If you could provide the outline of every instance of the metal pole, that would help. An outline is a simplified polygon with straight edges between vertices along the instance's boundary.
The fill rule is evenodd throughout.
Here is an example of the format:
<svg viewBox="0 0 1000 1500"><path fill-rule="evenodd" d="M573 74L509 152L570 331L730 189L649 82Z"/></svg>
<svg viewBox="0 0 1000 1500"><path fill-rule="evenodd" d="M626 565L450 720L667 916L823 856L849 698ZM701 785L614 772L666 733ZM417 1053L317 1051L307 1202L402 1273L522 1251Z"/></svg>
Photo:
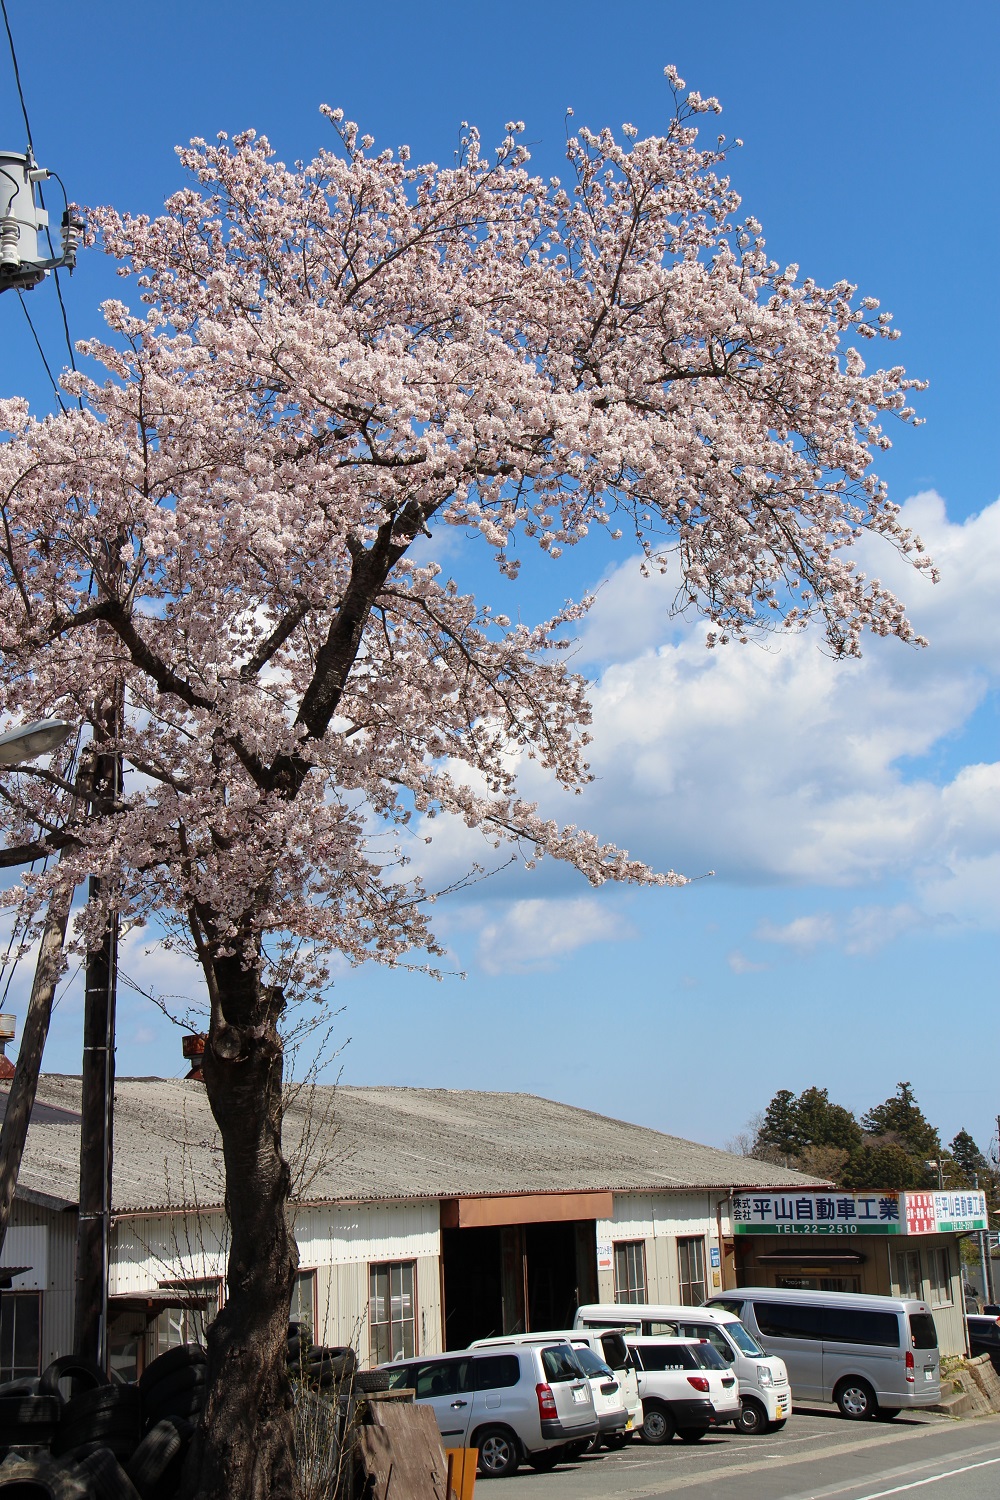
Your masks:
<svg viewBox="0 0 1000 1500"><path fill-rule="evenodd" d="M984 1302L988 1303L992 1302L992 1287L988 1264L988 1247L984 1231L980 1230L977 1235L979 1243L980 1257L980 1265L982 1281ZM973 1186L978 1191L978 1173L973 1173Z"/></svg>
<svg viewBox="0 0 1000 1500"><path fill-rule="evenodd" d="M77 1241L74 1352L106 1369L108 1358L108 1290L112 1193L115 1026L118 917L111 915L99 946L87 953L81 1112L79 1217ZM95 801L116 802L121 779L121 757L116 753L98 755L95 770ZM99 897L102 885L97 877L90 878L90 899ZM115 729L119 721L120 706L113 707Z"/></svg>

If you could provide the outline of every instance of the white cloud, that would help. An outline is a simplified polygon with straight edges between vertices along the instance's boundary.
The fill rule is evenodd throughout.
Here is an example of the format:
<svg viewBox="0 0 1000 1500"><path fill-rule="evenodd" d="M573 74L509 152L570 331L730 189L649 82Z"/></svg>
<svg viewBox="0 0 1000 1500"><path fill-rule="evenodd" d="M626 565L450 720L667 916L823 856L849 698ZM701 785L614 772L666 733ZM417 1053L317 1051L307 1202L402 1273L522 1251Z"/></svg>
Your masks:
<svg viewBox="0 0 1000 1500"><path fill-rule="evenodd" d="M763 972L769 968L768 964L751 960L741 950L735 949L727 955L727 963L732 972L736 974Z"/></svg>
<svg viewBox="0 0 1000 1500"><path fill-rule="evenodd" d="M776 925L766 920L759 924L755 935L758 940L782 945L802 950L809 950L823 943L828 943L834 940L836 930L833 918L826 913L796 917L785 925Z"/></svg>
<svg viewBox="0 0 1000 1500"><path fill-rule="evenodd" d="M531 899L515 901L503 907L499 915L491 913L480 928L478 948L480 962L487 973L524 973L553 966L554 961L583 946L597 941L621 941L634 935L634 930L626 920L593 896L566 899Z"/></svg>

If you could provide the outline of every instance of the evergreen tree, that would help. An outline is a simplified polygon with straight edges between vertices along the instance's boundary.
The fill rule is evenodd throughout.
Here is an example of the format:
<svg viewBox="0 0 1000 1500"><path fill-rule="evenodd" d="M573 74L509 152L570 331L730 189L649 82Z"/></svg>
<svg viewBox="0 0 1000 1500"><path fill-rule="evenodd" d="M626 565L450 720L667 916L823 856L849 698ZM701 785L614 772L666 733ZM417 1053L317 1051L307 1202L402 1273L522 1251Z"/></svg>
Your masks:
<svg viewBox="0 0 1000 1500"><path fill-rule="evenodd" d="M862 1131L853 1114L842 1106L830 1102L827 1090L814 1087L802 1091L796 1102L794 1112L795 1126L800 1152L809 1147L835 1147L849 1152L862 1144Z"/></svg>
<svg viewBox="0 0 1000 1500"><path fill-rule="evenodd" d="M895 1143L923 1164L928 1159L937 1159L941 1150L940 1137L918 1106L910 1082L902 1082L897 1085L897 1093L862 1116L861 1125L865 1134L883 1143Z"/></svg>
<svg viewBox="0 0 1000 1500"><path fill-rule="evenodd" d="M790 1090L780 1089L772 1098L766 1109L754 1144L753 1155L775 1162L791 1165L797 1155L800 1142L797 1129L796 1097Z"/></svg>

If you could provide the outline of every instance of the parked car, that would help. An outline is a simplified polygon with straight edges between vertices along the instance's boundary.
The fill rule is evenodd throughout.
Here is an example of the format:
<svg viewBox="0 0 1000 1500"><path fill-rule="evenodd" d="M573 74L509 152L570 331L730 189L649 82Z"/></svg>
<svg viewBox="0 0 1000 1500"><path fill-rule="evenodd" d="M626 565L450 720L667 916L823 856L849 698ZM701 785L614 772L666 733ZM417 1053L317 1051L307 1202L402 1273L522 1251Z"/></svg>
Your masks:
<svg viewBox="0 0 1000 1500"><path fill-rule="evenodd" d="M846 1418L892 1420L901 1410L935 1405L941 1400L937 1330L929 1306L921 1300L852 1293L766 1288L737 1288L710 1299L709 1306L737 1314L752 1336L770 1353L781 1356L788 1368L796 1401L834 1401Z"/></svg>
<svg viewBox="0 0 1000 1500"><path fill-rule="evenodd" d="M592 1451L602 1443L609 1448L620 1447L630 1433L641 1425L641 1405L636 1374L630 1363L624 1340L617 1331L596 1331L576 1329L503 1335L475 1341L470 1348L497 1347L513 1343L533 1344L564 1340L573 1347L590 1380L599 1426L599 1433L589 1440L581 1451Z"/></svg>
<svg viewBox="0 0 1000 1500"><path fill-rule="evenodd" d="M579 1307L574 1326L593 1329L619 1328L638 1335L708 1339L737 1377L741 1404L738 1426L743 1433L756 1434L776 1431L783 1427L792 1409L792 1395L785 1366L781 1359L768 1357L758 1343L741 1324L737 1315L718 1307L693 1307L657 1304L592 1304Z"/></svg>
<svg viewBox="0 0 1000 1500"><path fill-rule="evenodd" d="M1000 1373L1000 1318L994 1315L966 1314L966 1321L969 1339L970 1351L973 1356L988 1354L994 1369Z"/></svg>
<svg viewBox="0 0 1000 1500"><path fill-rule="evenodd" d="M627 1347L637 1373L643 1416L640 1434L645 1443L659 1444L670 1441L675 1431L684 1442L699 1441L710 1428L737 1422L740 1412L737 1378L708 1341L637 1336L629 1338Z"/></svg>
<svg viewBox="0 0 1000 1500"><path fill-rule="evenodd" d="M413 1388L417 1402L433 1407L445 1447L477 1447L479 1471L485 1476L506 1477L515 1473L523 1459L539 1470L552 1469L566 1454L567 1444L586 1440L599 1430L590 1383L573 1349L563 1340L546 1343L471 1349L381 1365L389 1374L390 1389Z"/></svg>

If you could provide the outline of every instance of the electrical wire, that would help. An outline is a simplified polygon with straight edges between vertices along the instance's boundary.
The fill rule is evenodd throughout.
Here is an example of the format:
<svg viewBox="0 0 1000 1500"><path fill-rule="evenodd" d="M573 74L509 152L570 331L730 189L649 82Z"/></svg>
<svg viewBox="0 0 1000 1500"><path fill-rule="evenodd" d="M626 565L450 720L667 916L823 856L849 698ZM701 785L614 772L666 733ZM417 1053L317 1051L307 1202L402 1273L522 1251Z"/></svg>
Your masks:
<svg viewBox="0 0 1000 1500"><path fill-rule="evenodd" d="M60 411L66 411L66 404L63 400L63 395L58 388L58 384L45 357L45 351L42 347L42 343L34 330L34 325L31 321L31 315L27 308L21 288L17 287L16 291L24 316L28 321L28 327L31 331L31 336L34 340L34 345L42 358L42 364L45 368L45 372L52 384L52 389L55 393L55 399L60 407Z"/></svg>
<svg viewBox="0 0 1000 1500"><path fill-rule="evenodd" d="M15 80L26 131L29 156L34 157L33 139L23 90L21 82L15 45L6 6L6 0L0 0L0 7L7 36ZM62 318L64 334L71 368L76 372L75 353L70 332L68 318L57 267L53 267L53 275ZM67 411L29 316L28 321L47 372L55 390L62 412ZM56 259L50 228L47 224L45 231L51 259ZM38 184L39 206L44 210L45 206L42 185ZM60 185L68 207L68 197L61 179L56 178ZM82 399L78 394L77 401L79 408L83 409Z"/></svg>
<svg viewBox="0 0 1000 1500"><path fill-rule="evenodd" d="M13 67L15 81L25 125L29 150L33 150L33 146L29 119L20 78L15 46L7 12L5 0L0 0L0 9L2 13L10 50Z"/></svg>

